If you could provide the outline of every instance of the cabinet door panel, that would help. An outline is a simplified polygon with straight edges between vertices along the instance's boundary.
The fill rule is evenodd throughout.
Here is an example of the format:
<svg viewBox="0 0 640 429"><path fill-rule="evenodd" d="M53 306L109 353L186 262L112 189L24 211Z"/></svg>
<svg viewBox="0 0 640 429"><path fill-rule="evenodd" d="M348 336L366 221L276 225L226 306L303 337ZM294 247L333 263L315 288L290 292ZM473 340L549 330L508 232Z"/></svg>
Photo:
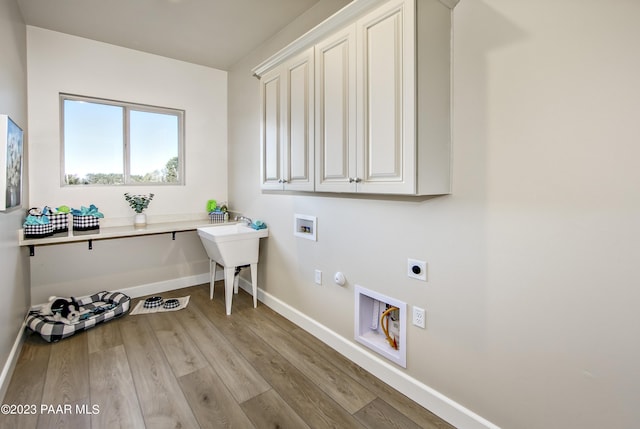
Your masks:
<svg viewBox="0 0 640 429"><path fill-rule="evenodd" d="M363 166L362 179L368 181L379 179L386 180L402 180L401 162L402 152L402 125L400 116L402 112L401 75L401 64L398 58L399 44L398 29L401 24L397 13L369 27L366 33L367 44L366 63L364 67L367 72L365 80L366 87L363 93L367 95L365 107L366 127L364 137L365 160L369 163Z"/></svg>
<svg viewBox="0 0 640 429"><path fill-rule="evenodd" d="M285 157L284 164L286 171L284 175L285 189L298 190L313 190L314 183L313 144L313 110L314 106L313 87L313 50L309 50L300 57L292 61L287 68L287 109Z"/></svg>
<svg viewBox="0 0 640 429"><path fill-rule="evenodd" d="M348 168L349 154L348 145L349 141L348 106L348 76L345 72L345 52L348 48L342 43L324 53L324 66L323 70L324 76L323 94L324 102L322 111L323 117L323 127L322 131L325 161L324 166L324 178L333 180L348 179Z"/></svg>
<svg viewBox="0 0 640 429"><path fill-rule="evenodd" d="M267 189L279 189L282 187L281 180L281 141L282 137L281 126L281 77L279 73L275 73L272 75L266 75L261 81L262 102L261 157L262 161L261 166L261 180L262 188Z"/></svg>
<svg viewBox="0 0 640 429"><path fill-rule="evenodd" d="M350 27L316 46L316 89L317 93L316 114L317 175L316 190L333 191L354 191L354 185L348 180L355 176L356 161L355 150L355 99L356 95L355 72L355 26Z"/></svg>

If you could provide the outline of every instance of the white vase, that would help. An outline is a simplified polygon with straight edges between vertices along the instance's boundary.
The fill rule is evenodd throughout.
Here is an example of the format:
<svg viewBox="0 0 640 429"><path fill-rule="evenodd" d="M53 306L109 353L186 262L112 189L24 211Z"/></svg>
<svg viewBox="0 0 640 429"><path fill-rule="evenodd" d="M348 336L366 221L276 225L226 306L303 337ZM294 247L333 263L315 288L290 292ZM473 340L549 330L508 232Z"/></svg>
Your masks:
<svg viewBox="0 0 640 429"><path fill-rule="evenodd" d="M134 227L145 227L147 222L146 215L145 213L137 213L134 217Z"/></svg>

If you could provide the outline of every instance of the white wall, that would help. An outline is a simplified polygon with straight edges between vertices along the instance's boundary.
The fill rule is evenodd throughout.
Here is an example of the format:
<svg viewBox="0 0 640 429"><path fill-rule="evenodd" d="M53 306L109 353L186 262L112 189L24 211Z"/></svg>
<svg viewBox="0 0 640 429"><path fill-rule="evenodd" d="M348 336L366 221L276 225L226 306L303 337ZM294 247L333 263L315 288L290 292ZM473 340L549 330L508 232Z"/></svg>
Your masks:
<svg viewBox="0 0 640 429"><path fill-rule="evenodd" d="M18 247L17 234L23 219L23 212L20 208L5 212L0 212L0 271L2 275L0 286L4 309L0 313L0 365L2 373L0 375L0 398L3 398L11 374L10 370L17 353L12 354L12 349L20 335L20 329L30 304L29 275L29 263L27 253ZM28 151L27 116L27 81L26 28L15 0L0 0L0 7L0 76L0 113L9 115L25 132L25 152ZM25 164L23 179L23 201L28 200L28 178Z"/></svg>
<svg viewBox="0 0 640 429"><path fill-rule="evenodd" d="M150 223L195 215L205 216L207 199L227 200L227 72L140 52L35 27L27 26L30 139L31 193L30 206L58 206L64 204L74 208L94 203L105 216L102 225L132 223L134 213L123 198L124 192L139 193L153 192L156 196L146 211ZM61 92L176 108L185 110L185 186L150 186L60 187L60 151L59 96ZM184 233L174 242L169 235L153 237L95 242L93 251L88 251L86 243L38 247L32 261L32 300L34 304L44 302L50 295L75 296L172 280L208 272L208 262L200 241L194 233Z"/></svg>
<svg viewBox="0 0 640 429"><path fill-rule="evenodd" d="M31 121L32 150L29 160L32 166L31 204L36 206L65 204L73 207L95 203L108 218L132 217L133 213L123 197L124 192L154 192L156 196L147 211L148 217L178 214L205 213L207 199L226 199L227 157L226 153L227 133L227 81L226 72L34 27L28 25L29 115ZM60 186L60 133L59 96L61 92L176 108L185 110L186 186L138 187L101 187L81 188Z"/></svg>
<svg viewBox="0 0 640 429"><path fill-rule="evenodd" d="M454 107L453 194L425 200L322 195L265 193L259 190L259 87L249 70L299 34L299 20L233 68L229 75L230 201L239 210L269 223L271 234L262 247L260 288L352 342L353 332L353 288L356 283L427 310L427 330L408 327L407 374L503 428L635 428L640 418L637 402L640 397L639 273L635 266L640 258L640 172L638 168L640 124L640 60L636 46L640 36L640 2L581 0L550 1L462 0L454 11ZM318 242L293 238L292 227L294 212L318 216ZM428 284L406 278L406 257L424 258L429 264ZM325 279L323 286L313 284L313 269L321 269L328 279L334 271L344 271L349 283L342 288Z"/></svg>

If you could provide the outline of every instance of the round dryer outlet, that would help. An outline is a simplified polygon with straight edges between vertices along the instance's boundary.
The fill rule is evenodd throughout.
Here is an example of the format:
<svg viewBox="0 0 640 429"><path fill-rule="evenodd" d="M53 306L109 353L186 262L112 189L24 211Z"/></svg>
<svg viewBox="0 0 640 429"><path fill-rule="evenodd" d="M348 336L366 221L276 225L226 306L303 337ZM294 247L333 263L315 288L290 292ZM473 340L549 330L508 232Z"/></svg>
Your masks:
<svg viewBox="0 0 640 429"><path fill-rule="evenodd" d="M409 277L417 279L423 281L427 282L427 265L426 261L424 261L408 258L408 267L407 274Z"/></svg>

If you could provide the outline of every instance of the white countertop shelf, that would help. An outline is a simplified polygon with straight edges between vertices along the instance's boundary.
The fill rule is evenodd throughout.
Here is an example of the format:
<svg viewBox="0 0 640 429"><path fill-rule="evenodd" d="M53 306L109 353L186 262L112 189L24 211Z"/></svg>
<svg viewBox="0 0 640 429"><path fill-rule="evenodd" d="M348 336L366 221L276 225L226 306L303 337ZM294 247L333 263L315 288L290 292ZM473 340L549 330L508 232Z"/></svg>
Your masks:
<svg viewBox="0 0 640 429"><path fill-rule="evenodd" d="M134 225L102 227L100 229L92 231L72 231L71 227L67 233L59 233L49 237L30 239L25 239L23 228L18 231L19 246L29 246L31 250L31 256L34 254L33 248L36 246L49 245L99 240L142 236L168 233L172 233L195 230L199 227L204 226L212 226L238 223L233 221L221 223L211 223L206 219L193 220L166 222L152 223L148 224L144 227L134 227Z"/></svg>

